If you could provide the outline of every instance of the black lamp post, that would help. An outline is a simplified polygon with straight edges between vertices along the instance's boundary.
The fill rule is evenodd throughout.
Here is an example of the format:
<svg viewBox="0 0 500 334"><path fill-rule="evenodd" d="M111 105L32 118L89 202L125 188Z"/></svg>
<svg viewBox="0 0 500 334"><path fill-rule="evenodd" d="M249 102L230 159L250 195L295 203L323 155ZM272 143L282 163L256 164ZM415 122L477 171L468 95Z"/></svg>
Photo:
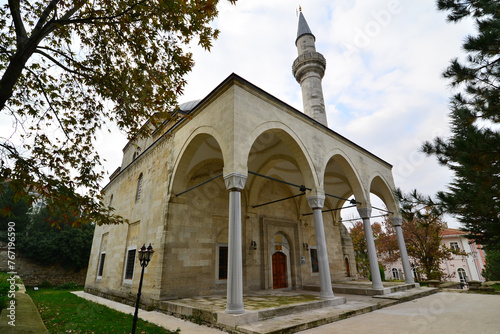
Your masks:
<svg viewBox="0 0 500 334"><path fill-rule="evenodd" d="M138 255L141 267L142 267L140 280L136 303L134 316L133 321L132 334L135 334L136 329L136 325L138 318L138 310L139 306L142 287L144 271L145 267L147 266L151 259L154 252L151 243L146 249L145 244L140 248L141 249L137 252L140 253Z"/></svg>

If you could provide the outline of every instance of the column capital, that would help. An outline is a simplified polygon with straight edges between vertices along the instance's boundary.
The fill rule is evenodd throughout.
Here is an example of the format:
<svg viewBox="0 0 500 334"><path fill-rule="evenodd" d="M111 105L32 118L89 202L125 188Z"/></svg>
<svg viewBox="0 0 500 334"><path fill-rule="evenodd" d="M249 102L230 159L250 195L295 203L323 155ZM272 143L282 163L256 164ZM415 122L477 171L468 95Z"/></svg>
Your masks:
<svg viewBox="0 0 500 334"><path fill-rule="evenodd" d="M309 205L313 210L316 209L322 209L324 205L325 197L325 195L317 194L316 195L312 195L306 198L309 204Z"/></svg>
<svg viewBox="0 0 500 334"><path fill-rule="evenodd" d="M403 225L402 224L402 217L391 217L390 220L392 224L394 227L399 226Z"/></svg>
<svg viewBox="0 0 500 334"><path fill-rule="evenodd" d="M361 218L364 219L369 219L371 217L371 213L372 209L371 206L368 206L364 207L357 207L358 212Z"/></svg>
<svg viewBox="0 0 500 334"><path fill-rule="evenodd" d="M231 173L224 175L224 179L227 190L234 190L239 191L243 190L246 182L247 176L247 175L241 173L235 172L231 172Z"/></svg>

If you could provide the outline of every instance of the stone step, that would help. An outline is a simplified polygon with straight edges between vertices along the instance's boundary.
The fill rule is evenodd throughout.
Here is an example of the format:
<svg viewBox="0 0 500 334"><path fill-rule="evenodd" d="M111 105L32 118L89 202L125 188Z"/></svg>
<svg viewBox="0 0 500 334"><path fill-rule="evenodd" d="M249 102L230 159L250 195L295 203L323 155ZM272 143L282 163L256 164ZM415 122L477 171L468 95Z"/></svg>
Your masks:
<svg viewBox="0 0 500 334"><path fill-rule="evenodd" d="M419 287L418 283L413 284L403 284L389 287L385 287L382 289L376 289L368 288L365 286L357 286L354 284L347 285L337 284L333 284L333 289L334 293L348 294L373 296L378 295L386 295L397 292L405 291Z"/></svg>
<svg viewBox="0 0 500 334"><path fill-rule="evenodd" d="M440 291L434 288L415 288L410 290L397 291L390 294L373 296L375 298L367 299L360 301L351 301L344 304L306 311L248 324L241 325L236 327L237 332L248 334L283 334L294 333L362 314L386 307L429 295Z"/></svg>
<svg viewBox="0 0 500 334"><path fill-rule="evenodd" d="M205 322L221 325L223 327L235 328L239 325L267 320L283 316L325 308L338 305L345 304L346 300L345 297L334 297L336 298L325 300L320 300L297 304L293 304L265 309L251 311L247 311L243 314L225 314L225 312L218 310L203 309L198 306L193 306L173 301L164 301L160 303L159 310L179 316L191 318L197 318Z"/></svg>
<svg viewBox="0 0 500 334"><path fill-rule="evenodd" d="M391 300L392 301L379 301L374 303L350 302L345 304L318 309L275 318L250 324L241 325L236 327L237 332L248 334L283 334L294 333L323 325L358 315L370 312L380 308L396 304L399 302Z"/></svg>
<svg viewBox="0 0 500 334"><path fill-rule="evenodd" d="M418 298L424 297L439 292L438 288L419 287L414 289L404 291L398 291L385 295L376 295L372 298L378 298L396 300L400 302L404 302Z"/></svg>

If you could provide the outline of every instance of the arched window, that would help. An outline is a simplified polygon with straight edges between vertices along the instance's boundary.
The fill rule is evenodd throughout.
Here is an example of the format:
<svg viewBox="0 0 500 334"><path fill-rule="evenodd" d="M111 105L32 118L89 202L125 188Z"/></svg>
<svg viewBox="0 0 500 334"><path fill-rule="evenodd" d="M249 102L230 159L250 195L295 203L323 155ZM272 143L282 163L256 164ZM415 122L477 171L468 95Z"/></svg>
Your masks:
<svg viewBox="0 0 500 334"><path fill-rule="evenodd" d="M458 277L461 283L466 283L468 280L468 276L467 278L466 272L464 268L458 268L457 271Z"/></svg>
<svg viewBox="0 0 500 334"><path fill-rule="evenodd" d="M399 272L397 268L392 268L391 270L392 274L392 278L395 280L399 280Z"/></svg>
<svg viewBox="0 0 500 334"><path fill-rule="evenodd" d="M143 178L143 174L141 173L138 179L136 195L136 201L138 201L141 197L142 190Z"/></svg>

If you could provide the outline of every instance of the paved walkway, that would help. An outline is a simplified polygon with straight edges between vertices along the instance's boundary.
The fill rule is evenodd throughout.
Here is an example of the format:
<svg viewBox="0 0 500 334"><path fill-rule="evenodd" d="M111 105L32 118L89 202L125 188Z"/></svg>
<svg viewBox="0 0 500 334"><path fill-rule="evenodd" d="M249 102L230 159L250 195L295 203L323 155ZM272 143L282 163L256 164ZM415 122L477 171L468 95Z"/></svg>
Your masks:
<svg viewBox="0 0 500 334"><path fill-rule="evenodd" d="M489 295L448 292L442 292L430 296L388 307L365 314L300 332L302 334L328 334L335 333L364 334L368 333L401 334L465 333L500 334L500 295ZM158 312L148 312L140 309L139 317L145 320L171 330L179 328L183 334L224 333L218 330L201 326ZM135 308L79 291L74 293L79 296L132 315ZM352 301L369 297L351 295Z"/></svg>
<svg viewBox="0 0 500 334"><path fill-rule="evenodd" d="M219 334L224 332L203 326L198 325L191 322L187 321L155 311L147 311L140 309L138 313L139 318L170 330L175 330L180 327L182 334L203 334L208 333ZM85 299L107 306L121 312L129 314L134 314L135 308L127 305L116 302L80 291L75 291L74 294Z"/></svg>
<svg viewBox="0 0 500 334"><path fill-rule="evenodd" d="M300 332L302 334L323 334L340 333L359 334L374 333L393 334L414 334L423 333L427 334L458 333L500 334L500 295L489 295L442 292L436 294L382 309L362 315Z"/></svg>
<svg viewBox="0 0 500 334"><path fill-rule="evenodd" d="M18 284L19 290L15 292L16 296L16 303L15 308L12 312L12 317L16 320L12 323L16 326L8 325L14 319L7 316L11 314L7 308L2 310L0 317L0 334L43 334L48 333L40 316L37 309L30 296L26 294L26 290L23 284Z"/></svg>

